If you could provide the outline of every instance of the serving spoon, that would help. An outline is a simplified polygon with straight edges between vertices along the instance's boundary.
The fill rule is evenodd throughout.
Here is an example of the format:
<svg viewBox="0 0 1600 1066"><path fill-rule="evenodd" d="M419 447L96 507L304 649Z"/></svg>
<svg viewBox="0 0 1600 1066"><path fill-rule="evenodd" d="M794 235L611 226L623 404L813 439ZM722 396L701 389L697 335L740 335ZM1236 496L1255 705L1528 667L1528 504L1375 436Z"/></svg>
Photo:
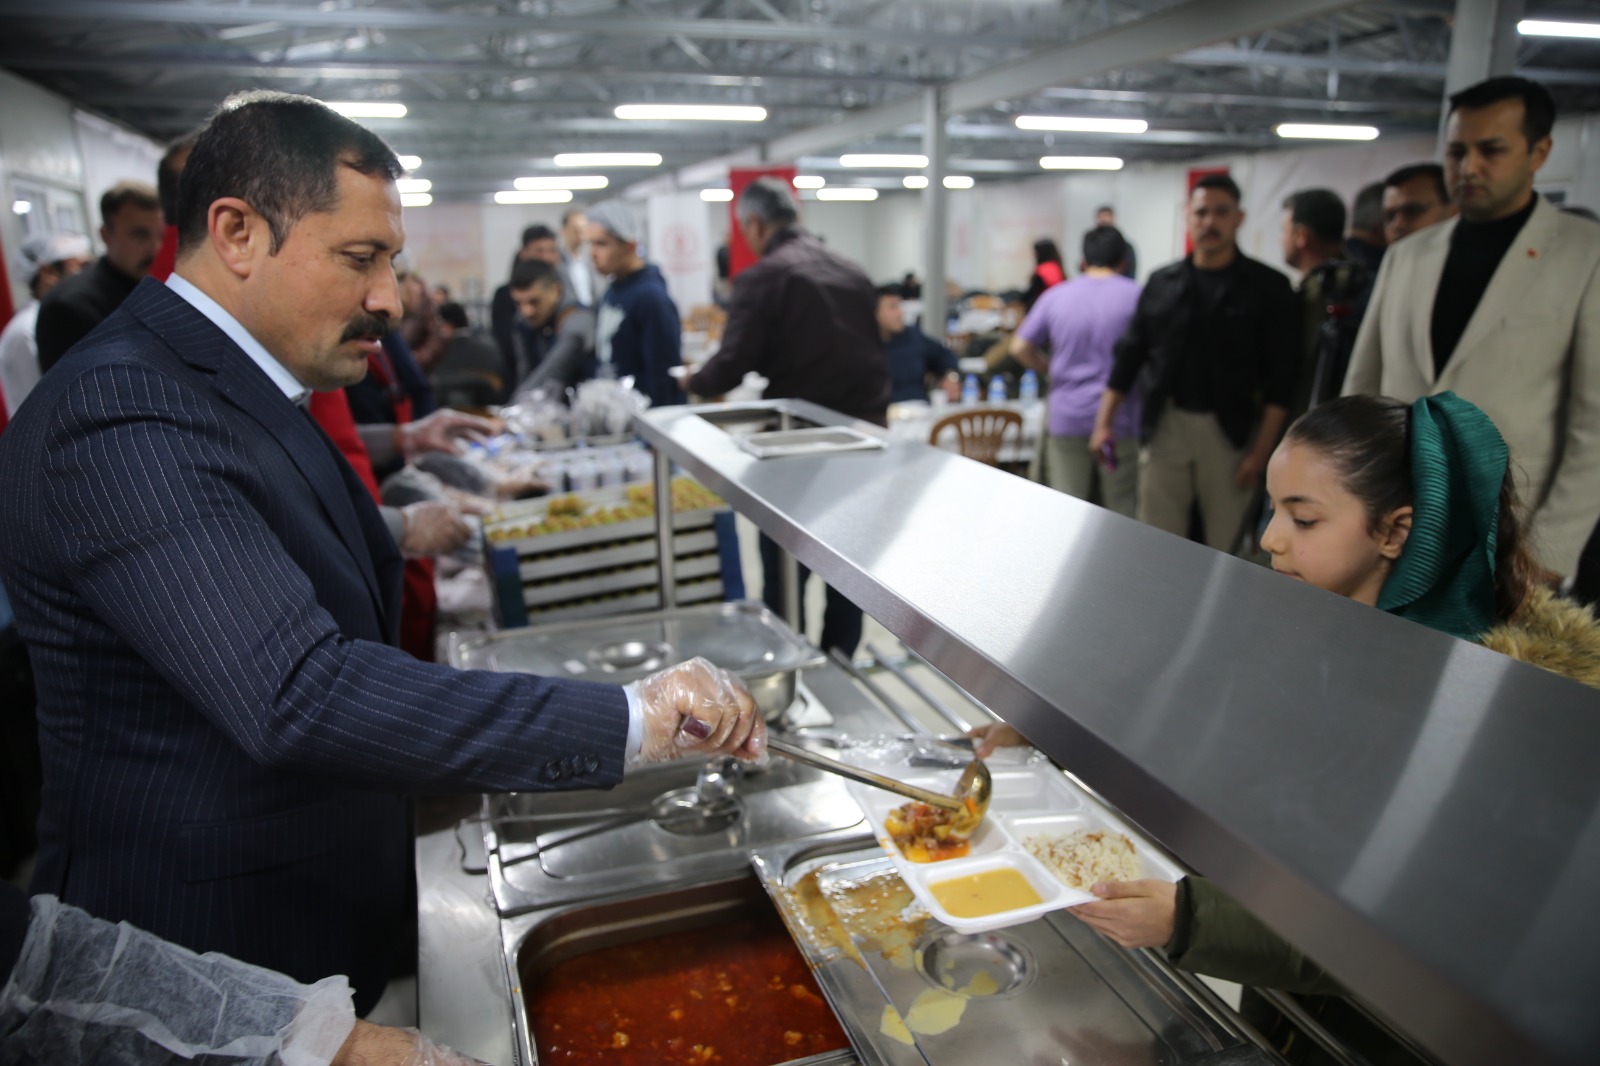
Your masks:
<svg viewBox="0 0 1600 1066"><path fill-rule="evenodd" d="M974 758L966 767L958 781L953 796L939 793L825 756L808 748L769 734L767 741L768 748L796 761L875 787L887 790L936 807L957 812L952 827L963 836L971 834L980 824L989 804L992 791L992 775L982 760Z"/></svg>

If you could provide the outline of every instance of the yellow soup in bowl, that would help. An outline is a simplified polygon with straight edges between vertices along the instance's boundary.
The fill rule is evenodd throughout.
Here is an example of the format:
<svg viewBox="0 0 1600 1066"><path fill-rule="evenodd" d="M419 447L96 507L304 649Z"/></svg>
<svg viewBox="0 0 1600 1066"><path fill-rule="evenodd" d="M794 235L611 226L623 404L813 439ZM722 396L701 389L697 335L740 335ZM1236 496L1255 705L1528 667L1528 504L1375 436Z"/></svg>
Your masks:
<svg viewBox="0 0 1600 1066"><path fill-rule="evenodd" d="M1019 871L1009 868L999 868L975 874L932 883L928 889L950 915L957 918L976 918L1039 904L1043 898Z"/></svg>

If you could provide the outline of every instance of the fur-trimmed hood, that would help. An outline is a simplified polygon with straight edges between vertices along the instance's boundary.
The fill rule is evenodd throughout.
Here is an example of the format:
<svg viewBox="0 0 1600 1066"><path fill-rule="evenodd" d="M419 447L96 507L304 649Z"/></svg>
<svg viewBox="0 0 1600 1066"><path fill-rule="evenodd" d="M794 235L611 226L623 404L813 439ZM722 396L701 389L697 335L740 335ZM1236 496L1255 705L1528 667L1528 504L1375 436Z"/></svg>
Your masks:
<svg viewBox="0 0 1600 1066"><path fill-rule="evenodd" d="M1546 588L1534 589L1512 619L1493 628L1480 640L1484 647L1600 689L1600 622L1588 607L1559 597Z"/></svg>

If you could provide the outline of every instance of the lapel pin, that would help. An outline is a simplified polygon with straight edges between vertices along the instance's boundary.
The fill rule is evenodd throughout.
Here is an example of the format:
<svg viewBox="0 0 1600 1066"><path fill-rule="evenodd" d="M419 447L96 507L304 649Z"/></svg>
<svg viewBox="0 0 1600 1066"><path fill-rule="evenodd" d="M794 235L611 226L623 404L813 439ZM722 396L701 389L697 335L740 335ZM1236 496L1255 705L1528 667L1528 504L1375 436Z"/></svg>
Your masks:
<svg viewBox="0 0 1600 1066"><path fill-rule="evenodd" d="M1538 258L1539 254L1538 249L1529 247L1526 253L1528 258L1533 259Z"/></svg>

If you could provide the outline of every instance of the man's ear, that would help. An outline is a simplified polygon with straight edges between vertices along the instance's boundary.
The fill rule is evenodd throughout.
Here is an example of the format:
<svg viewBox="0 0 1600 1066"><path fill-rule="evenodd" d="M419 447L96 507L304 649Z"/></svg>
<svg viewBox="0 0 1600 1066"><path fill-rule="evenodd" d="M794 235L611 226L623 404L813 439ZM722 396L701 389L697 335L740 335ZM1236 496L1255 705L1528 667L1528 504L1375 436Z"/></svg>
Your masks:
<svg viewBox="0 0 1600 1066"><path fill-rule="evenodd" d="M231 272L242 278L250 275L258 258L270 254L270 229L263 218L247 203L241 199L228 197L215 200L208 209L207 223L209 243L223 265Z"/></svg>
<svg viewBox="0 0 1600 1066"><path fill-rule="evenodd" d="M1381 556L1392 561L1399 557L1412 529L1413 519L1413 509L1410 505L1393 510L1385 519L1380 534L1379 551Z"/></svg>

